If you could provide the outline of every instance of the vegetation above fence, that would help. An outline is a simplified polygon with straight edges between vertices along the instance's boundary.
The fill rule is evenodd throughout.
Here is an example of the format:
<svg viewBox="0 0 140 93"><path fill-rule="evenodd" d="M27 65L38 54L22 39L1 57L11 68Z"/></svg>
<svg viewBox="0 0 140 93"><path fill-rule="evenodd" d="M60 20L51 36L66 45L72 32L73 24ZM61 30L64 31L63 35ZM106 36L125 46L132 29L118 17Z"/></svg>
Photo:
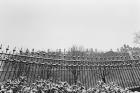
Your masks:
<svg viewBox="0 0 140 93"><path fill-rule="evenodd" d="M1 54L6 54L3 56L6 56L10 58L10 57L14 57L16 59L18 56L19 58L17 59L22 59L26 57L27 59L31 59L36 58L36 60L40 59L40 63L42 63L41 60L60 60L71 61L73 60L78 61L76 62L83 60L81 61L97 62L114 61L118 61L135 60L139 60L140 58L140 48L137 48L133 47L135 48L130 47L127 45L125 45L116 51L115 52L111 50L112 51L104 52L98 52L97 50L93 51L93 49L86 49L79 47L74 46L68 50L66 52L65 48L63 51L60 49L59 49L56 51L50 51L49 48L47 52L45 51L35 51L33 48L31 51L28 49L27 48L24 52L22 48L19 50L16 49L16 47L11 51L9 48L9 46L5 48L1 47L3 46L1 44L0 49Z"/></svg>

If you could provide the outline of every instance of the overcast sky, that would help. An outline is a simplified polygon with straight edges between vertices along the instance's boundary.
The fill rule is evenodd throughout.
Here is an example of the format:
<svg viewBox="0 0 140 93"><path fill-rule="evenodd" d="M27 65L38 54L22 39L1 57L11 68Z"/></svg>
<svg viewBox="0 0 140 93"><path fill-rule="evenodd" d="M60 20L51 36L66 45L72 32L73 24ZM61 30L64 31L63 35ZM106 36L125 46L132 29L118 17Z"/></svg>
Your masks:
<svg viewBox="0 0 140 93"><path fill-rule="evenodd" d="M115 49L120 47L124 44L128 44L134 46L133 42L134 34L135 32L140 31L140 0L0 0L0 43L6 45L10 45L11 48L15 46L19 48L23 47L24 48L28 48L43 49L45 50L49 48L51 49L64 48L68 48L74 45L83 46L86 48L96 48L100 50L104 50Z"/></svg>

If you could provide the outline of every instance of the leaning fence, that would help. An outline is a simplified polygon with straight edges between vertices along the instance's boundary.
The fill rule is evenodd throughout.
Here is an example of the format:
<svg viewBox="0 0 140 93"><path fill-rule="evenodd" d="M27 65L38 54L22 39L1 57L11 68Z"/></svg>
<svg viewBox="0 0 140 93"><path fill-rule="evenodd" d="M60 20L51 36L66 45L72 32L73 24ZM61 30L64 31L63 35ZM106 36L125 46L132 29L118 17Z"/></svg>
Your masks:
<svg viewBox="0 0 140 93"><path fill-rule="evenodd" d="M134 59L131 59L124 56L113 56L109 58L93 58L95 59L94 61L87 58L79 58L67 59L66 60L65 55L61 55L61 57L55 58L53 58L49 56L46 57L30 55L21 53L23 51L20 51L20 53L14 53L15 50L13 50L13 53L7 53L8 49L7 48L5 53L1 51L0 56L0 71L1 69L0 76L0 82L2 82L8 79L12 80L19 77L19 76L23 75L27 76L27 80L29 83L33 82L38 78L46 79L50 79L55 82L59 80L63 81L67 81L68 83L73 84L80 82L85 86L88 88L90 87L94 87L97 83L97 81L102 80L107 83L111 82L115 82L122 87L126 88L126 87L130 88L135 87L139 87L140 85L140 65L139 56L133 56Z"/></svg>

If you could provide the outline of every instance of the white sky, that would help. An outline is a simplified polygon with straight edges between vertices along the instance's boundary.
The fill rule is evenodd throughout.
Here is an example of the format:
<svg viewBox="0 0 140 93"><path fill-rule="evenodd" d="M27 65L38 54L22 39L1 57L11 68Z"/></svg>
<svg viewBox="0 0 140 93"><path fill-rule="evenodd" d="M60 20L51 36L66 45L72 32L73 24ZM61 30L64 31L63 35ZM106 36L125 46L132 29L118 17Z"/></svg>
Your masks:
<svg viewBox="0 0 140 93"><path fill-rule="evenodd" d="M51 49L64 48L68 48L74 45L83 46L86 48L96 48L100 50L106 50L115 49L120 47L124 44L128 44L134 46L133 42L134 34L135 32L140 31L140 0L0 0L0 43L6 45L10 45L11 48L15 46L19 48L23 47L24 48L28 48L43 49L45 50L49 48Z"/></svg>

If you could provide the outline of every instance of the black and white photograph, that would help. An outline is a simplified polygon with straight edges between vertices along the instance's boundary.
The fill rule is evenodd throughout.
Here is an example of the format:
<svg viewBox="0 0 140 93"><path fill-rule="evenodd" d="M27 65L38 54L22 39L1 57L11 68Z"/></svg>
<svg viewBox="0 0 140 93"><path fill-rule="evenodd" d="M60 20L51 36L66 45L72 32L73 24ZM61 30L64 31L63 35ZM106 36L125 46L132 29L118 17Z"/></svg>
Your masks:
<svg viewBox="0 0 140 93"><path fill-rule="evenodd" d="M0 93L140 93L140 0L0 0Z"/></svg>

